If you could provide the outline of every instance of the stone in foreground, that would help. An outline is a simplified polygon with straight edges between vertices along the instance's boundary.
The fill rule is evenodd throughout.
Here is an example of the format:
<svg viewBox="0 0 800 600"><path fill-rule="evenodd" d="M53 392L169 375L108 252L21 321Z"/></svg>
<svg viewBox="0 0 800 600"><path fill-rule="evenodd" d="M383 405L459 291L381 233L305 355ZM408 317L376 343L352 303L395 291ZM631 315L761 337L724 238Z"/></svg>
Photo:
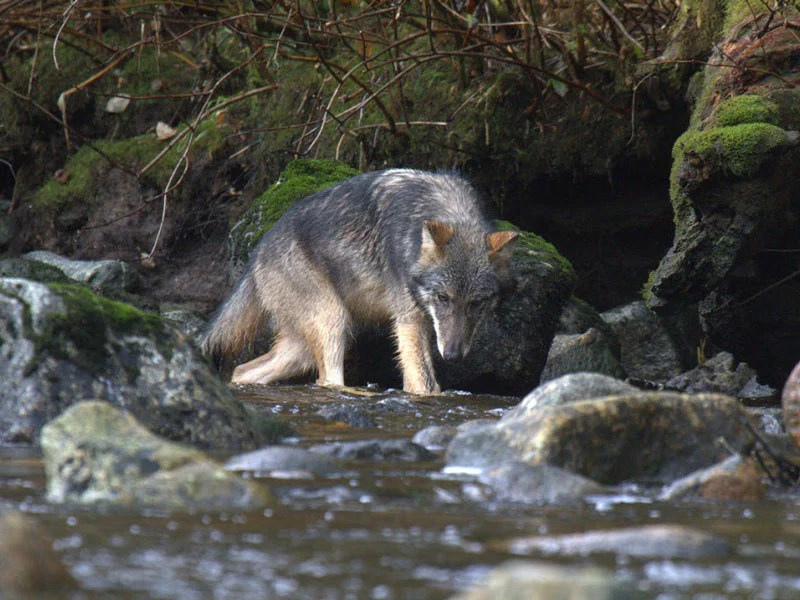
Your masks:
<svg viewBox="0 0 800 600"><path fill-rule="evenodd" d="M229 472L198 450L159 438L146 429L130 414L101 401L87 401L73 406L43 429L41 439L47 478L47 496L50 501L83 503L106 502L125 505L156 506L175 509L244 509L260 507L271 503L271 496L267 488L255 482L244 480Z"/></svg>
<svg viewBox="0 0 800 600"><path fill-rule="evenodd" d="M509 413L494 425L485 426L459 433L447 448L446 463L452 466L488 468L515 460L533 465L551 464L584 476L603 484L616 484L627 481L666 483L700 468L707 467L729 456L731 450L746 454L753 445L746 412L734 398L715 394L687 395L665 392L643 392L571 403L559 406L546 406L519 417Z"/></svg>

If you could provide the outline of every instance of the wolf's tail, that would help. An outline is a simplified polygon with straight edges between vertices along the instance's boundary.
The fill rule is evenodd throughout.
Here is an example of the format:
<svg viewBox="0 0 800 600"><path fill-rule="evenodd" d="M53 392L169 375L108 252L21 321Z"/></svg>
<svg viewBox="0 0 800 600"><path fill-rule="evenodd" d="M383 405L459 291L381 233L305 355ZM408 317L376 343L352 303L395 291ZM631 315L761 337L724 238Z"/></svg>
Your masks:
<svg viewBox="0 0 800 600"><path fill-rule="evenodd" d="M204 354L210 358L225 376L229 376L234 365L234 361L246 347L262 335L267 324L268 316L260 301L257 284L251 272L243 277L212 319L207 329L201 346Z"/></svg>

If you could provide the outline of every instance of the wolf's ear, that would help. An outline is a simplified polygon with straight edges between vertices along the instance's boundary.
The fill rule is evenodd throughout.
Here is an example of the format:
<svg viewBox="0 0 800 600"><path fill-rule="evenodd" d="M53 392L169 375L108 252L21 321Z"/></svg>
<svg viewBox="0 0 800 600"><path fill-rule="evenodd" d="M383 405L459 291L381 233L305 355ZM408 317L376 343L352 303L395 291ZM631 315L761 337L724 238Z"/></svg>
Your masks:
<svg viewBox="0 0 800 600"><path fill-rule="evenodd" d="M486 240L489 251L489 260L500 280L503 291L510 291L515 287L516 283L510 267L510 260L512 256L516 240L519 236L518 232L505 230L492 233L487 235Z"/></svg>
<svg viewBox="0 0 800 600"><path fill-rule="evenodd" d="M519 232L506 230L504 231L498 231L487 235L487 243L489 250L490 259L508 259L513 251L515 242L519 236Z"/></svg>
<svg viewBox="0 0 800 600"><path fill-rule="evenodd" d="M453 236L455 230L452 226L442 222L433 220L428 220L423 223L421 245L419 258L419 262L425 264L433 263L439 261L444 257L445 249L447 244Z"/></svg>

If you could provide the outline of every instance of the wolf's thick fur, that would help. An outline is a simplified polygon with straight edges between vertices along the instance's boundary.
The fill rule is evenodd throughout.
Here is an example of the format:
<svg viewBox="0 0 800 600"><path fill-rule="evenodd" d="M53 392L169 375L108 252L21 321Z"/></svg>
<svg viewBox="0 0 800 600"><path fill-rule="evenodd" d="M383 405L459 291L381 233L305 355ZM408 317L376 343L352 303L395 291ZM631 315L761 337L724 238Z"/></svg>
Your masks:
<svg viewBox="0 0 800 600"><path fill-rule="evenodd" d="M203 343L204 352L218 360L232 360L271 323L275 336L270 352L234 369L232 380L239 383L267 383L293 377L317 368L319 382L343 386L343 364L353 325L392 321L403 377L403 390L414 393L438 393L430 347L431 334L435 332L439 353L448 360L465 356L478 324L496 302L507 267L516 232L495 232L480 210L476 192L462 177L449 173L433 173L404 169L391 169L357 176L304 199L292 206L262 238L251 255L246 273L213 319Z"/></svg>

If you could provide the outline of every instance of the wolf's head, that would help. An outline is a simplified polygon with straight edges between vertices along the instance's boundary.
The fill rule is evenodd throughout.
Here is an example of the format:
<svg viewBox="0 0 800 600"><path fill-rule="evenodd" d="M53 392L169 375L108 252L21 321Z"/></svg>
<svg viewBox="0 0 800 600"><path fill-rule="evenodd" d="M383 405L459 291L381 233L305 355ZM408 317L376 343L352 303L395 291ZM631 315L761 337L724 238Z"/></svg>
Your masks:
<svg viewBox="0 0 800 600"><path fill-rule="evenodd" d="M518 232L500 231L492 233L438 221L424 221L422 230L420 251L412 279L412 291L417 302L431 317L436 334L438 351L445 360L463 358L469 352L476 329L486 315L496 304L501 288L501 281L508 277L508 266Z"/></svg>

